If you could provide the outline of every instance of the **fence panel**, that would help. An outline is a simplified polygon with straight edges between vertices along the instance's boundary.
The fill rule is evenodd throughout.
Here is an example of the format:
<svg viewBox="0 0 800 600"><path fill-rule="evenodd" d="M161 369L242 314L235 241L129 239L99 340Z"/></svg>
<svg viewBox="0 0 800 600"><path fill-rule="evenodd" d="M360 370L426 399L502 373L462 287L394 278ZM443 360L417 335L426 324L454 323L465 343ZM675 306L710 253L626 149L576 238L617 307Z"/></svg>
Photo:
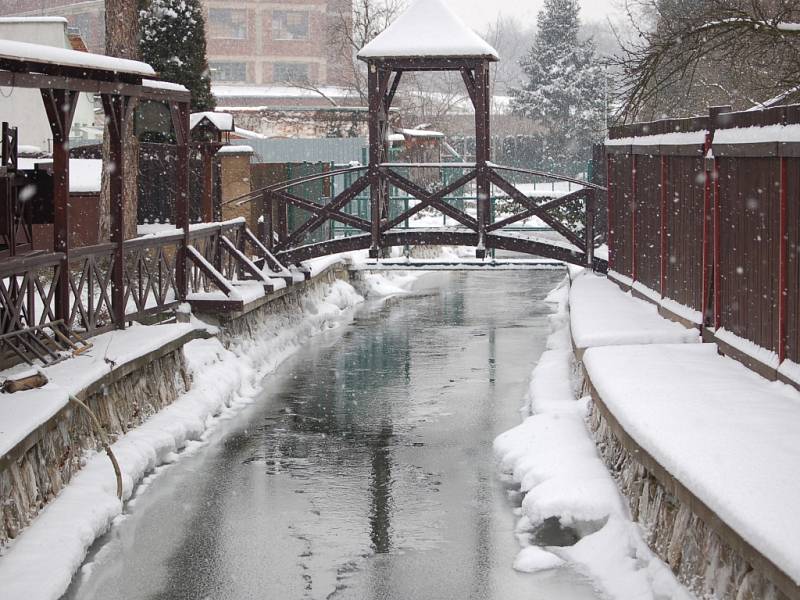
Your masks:
<svg viewBox="0 0 800 600"><path fill-rule="evenodd" d="M678 156L671 156L668 161L667 188L666 192L667 206L667 254L664 296L697 311L703 311L703 259L705 184L704 162L702 157ZM710 266L710 257L707 257L705 264Z"/></svg>
<svg viewBox="0 0 800 600"><path fill-rule="evenodd" d="M636 248L636 279L652 290L660 291L661 251L661 157L654 155L636 155L636 182L633 201L635 206L634 233Z"/></svg>
<svg viewBox="0 0 800 600"><path fill-rule="evenodd" d="M609 175L608 204L609 234L610 241L609 252L609 268L628 277L633 277L633 233L631 227L634 206L632 181L633 163L633 156L624 154L608 154L608 171Z"/></svg>

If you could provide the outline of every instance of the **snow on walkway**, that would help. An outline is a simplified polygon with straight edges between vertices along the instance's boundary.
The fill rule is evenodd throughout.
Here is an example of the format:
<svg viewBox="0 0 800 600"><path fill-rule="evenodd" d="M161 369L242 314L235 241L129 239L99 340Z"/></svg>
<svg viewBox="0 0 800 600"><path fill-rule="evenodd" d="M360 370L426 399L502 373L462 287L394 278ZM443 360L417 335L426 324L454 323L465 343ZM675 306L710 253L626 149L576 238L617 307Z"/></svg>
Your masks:
<svg viewBox="0 0 800 600"><path fill-rule="evenodd" d="M583 349L590 347L631 344L686 343L699 342L699 332L695 329L688 329L659 315L656 306L622 291L619 287L605 277L588 272L583 272L574 277L569 294L569 301L571 316L571 332L576 348Z"/></svg>
<svg viewBox="0 0 800 600"><path fill-rule="evenodd" d="M571 345L567 304L569 284L566 280L547 299L558 306L558 310L551 318L552 333L548 339L547 347L533 372L525 414L531 414L520 425L498 436L493 444L502 468L520 487L525 494L517 527L523 547L514 565L518 570L531 571L556 568L563 563L587 575L610 598L652 600L660 599L687 600L693 598L677 581L667 566L654 555L642 538L638 526L630 520L626 504L599 455L585 423L589 398L577 400L579 381ZM550 518L557 518L564 527L572 527L582 538L573 546L533 549L527 534Z"/></svg>
<svg viewBox="0 0 800 600"><path fill-rule="evenodd" d="M796 582L800 583L800 553L797 548L800 532L797 508L800 504L800 449L797 443L797 425L800 421L800 393L785 384L767 381L732 359L718 355L715 344L659 345L594 348L585 351L584 365L601 399L628 434L658 462L734 530Z"/></svg>

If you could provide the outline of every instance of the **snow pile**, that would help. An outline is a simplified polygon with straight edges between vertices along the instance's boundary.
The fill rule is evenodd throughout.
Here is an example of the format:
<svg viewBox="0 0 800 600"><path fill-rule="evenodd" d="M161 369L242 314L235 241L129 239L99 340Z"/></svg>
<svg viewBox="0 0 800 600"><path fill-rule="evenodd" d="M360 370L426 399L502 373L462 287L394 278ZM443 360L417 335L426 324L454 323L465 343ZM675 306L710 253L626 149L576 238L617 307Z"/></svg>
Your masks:
<svg viewBox="0 0 800 600"><path fill-rule="evenodd" d="M601 398L628 434L651 456L751 545L766 556L795 581L800 581L800 554L797 549L800 528L795 508L800 504L800 479L792 475L800 472L800 452L797 448L797 424L800 420L800 393L785 384L767 381L732 359L718 355L714 344L612 347L588 349L584 357L586 369Z"/></svg>
<svg viewBox="0 0 800 600"><path fill-rule="evenodd" d="M581 349L596 346L657 343L687 343L699 341L699 332L695 329L688 329L659 315L656 306L622 291L605 277L586 272L577 276L573 281L569 294L572 336L576 347Z"/></svg>
<svg viewBox="0 0 800 600"><path fill-rule="evenodd" d="M126 73L143 76L156 76L155 72L151 66L142 62L79 51L37 44L0 39L0 58L38 63L90 69L95 69L117 73Z"/></svg>
<svg viewBox="0 0 800 600"><path fill-rule="evenodd" d="M532 545L528 536L520 536L523 547L513 566L518 570L535 571L567 564L590 577L607 596L620 599L637 598L654 600L658 598L690 599L691 595L676 581L671 572L648 548L633 522L611 476L599 456L585 423L588 398L575 400L579 382L570 345L567 278L547 299L559 307L551 319L552 333L548 339L547 348L533 372L526 413L533 412L521 424L497 437L493 445L502 470L518 483L524 494L517 531L530 532L555 519L579 538L573 546L549 546L543 549Z"/></svg>
<svg viewBox="0 0 800 600"><path fill-rule="evenodd" d="M536 546L527 546L520 551L513 564L513 568L518 571L529 573L533 573L545 570L556 568L564 564L564 561L554 554Z"/></svg>
<svg viewBox="0 0 800 600"><path fill-rule="evenodd" d="M160 463L174 462L177 452L204 439L207 431L222 417L259 398L259 382L310 337L323 330L336 326L348 318L348 309L363 300L347 282L337 281L332 284L318 286L307 293L302 300L303 313L268 315L260 324L257 339L237 341L227 350L218 339L195 340L184 346L184 353L192 381L192 389L137 428L121 437L112 447L121 466L125 499L130 498L136 485ZM94 540L108 530L114 519L121 514L122 506L116 497L116 483L110 463L104 454L92 453L86 457L85 465L59 495L5 551L0 562L0 586L4 599L55 600L63 594ZM144 332L153 328L141 327Z"/></svg>

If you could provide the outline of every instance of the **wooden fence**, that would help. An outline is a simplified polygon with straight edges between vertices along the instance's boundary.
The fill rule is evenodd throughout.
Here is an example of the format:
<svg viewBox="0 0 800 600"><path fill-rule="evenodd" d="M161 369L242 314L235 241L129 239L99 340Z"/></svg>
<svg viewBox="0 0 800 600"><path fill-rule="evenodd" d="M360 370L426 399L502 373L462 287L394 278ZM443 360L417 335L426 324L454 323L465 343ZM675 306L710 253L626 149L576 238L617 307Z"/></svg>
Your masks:
<svg viewBox="0 0 800 600"><path fill-rule="evenodd" d="M608 183L609 253L610 276L640 295L658 303L663 313L703 327L707 337L717 341L722 349L772 378L792 379L792 363L800 363L800 163L800 105L734 113L722 108L712 109L708 117L633 124L611 129L605 148Z"/></svg>

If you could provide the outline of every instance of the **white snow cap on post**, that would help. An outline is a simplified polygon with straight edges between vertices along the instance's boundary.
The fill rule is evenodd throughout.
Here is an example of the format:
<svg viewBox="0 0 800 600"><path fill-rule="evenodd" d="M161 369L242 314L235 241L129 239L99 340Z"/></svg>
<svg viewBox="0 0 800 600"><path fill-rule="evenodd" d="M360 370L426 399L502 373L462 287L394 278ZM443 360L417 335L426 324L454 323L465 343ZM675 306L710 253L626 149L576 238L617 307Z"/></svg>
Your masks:
<svg viewBox="0 0 800 600"><path fill-rule="evenodd" d="M407 57L481 57L497 61L499 57L497 51L466 25L458 16L453 13L443 0L417 0L387 28L359 51L358 57L362 59Z"/></svg>

